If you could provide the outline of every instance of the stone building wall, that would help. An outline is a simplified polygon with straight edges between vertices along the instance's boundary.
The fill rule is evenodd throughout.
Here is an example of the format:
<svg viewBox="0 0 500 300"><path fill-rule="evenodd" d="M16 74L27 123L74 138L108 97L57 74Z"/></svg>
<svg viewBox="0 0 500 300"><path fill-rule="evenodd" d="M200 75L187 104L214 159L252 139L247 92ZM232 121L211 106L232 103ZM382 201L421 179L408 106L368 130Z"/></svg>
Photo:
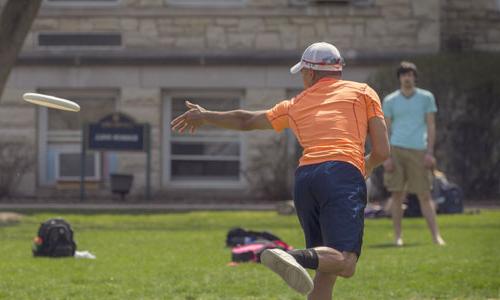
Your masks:
<svg viewBox="0 0 500 300"><path fill-rule="evenodd" d="M442 0L442 31L441 33L443 49L453 51L470 50L493 51L500 51L500 1L494 0L477 0L473 1L463 0Z"/></svg>
<svg viewBox="0 0 500 300"><path fill-rule="evenodd" d="M118 6L99 8L43 7L27 41L25 49L36 49L36 34L42 32L122 32L124 49L140 49L173 50L177 49L204 50L252 51L257 50L301 50L314 41L323 40L333 42L344 50L380 53L387 51L410 52L436 52L440 46L439 35L439 2L434 0L411 1L407 0L377 0L370 6L343 5L337 4L305 6L294 6L283 0L265 1L252 0L242 7L216 8L185 8L166 5L166 1L124 1Z"/></svg>
<svg viewBox="0 0 500 300"><path fill-rule="evenodd" d="M494 0L467 1L463 0L374 0L370 6L344 5L301 6L291 4L291 0L247 0L244 5L224 8L179 7L169 4L170 0L121 0L116 6L90 7L43 5L24 46L19 65L15 68L0 102L0 139L22 139L36 148L38 142L37 109L19 100L23 92L46 88L111 88L119 90L116 108L129 114L140 122L151 122L153 131L152 182L155 194L174 200L205 197L212 200L244 196L238 189L211 189L209 193L202 189L173 189L163 187L163 165L162 143L165 121L162 111L165 90L174 89L237 89L242 91L242 107L249 109L265 109L301 88L300 78L290 76L287 72L290 63L243 64L205 65L202 59L196 64L178 62L142 65L128 62L128 58L155 56L157 60L178 53L193 57L200 57L208 53L214 56L239 53L244 57L278 57L283 53L294 60L312 42L323 40L336 44L347 58L346 78L363 81L381 62L378 58L383 59L437 52L448 47L455 36L464 37L464 49L499 50L498 13ZM37 47L38 34L49 32L90 32L121 33L124 40L122 47L79 48ZM119 154L120 171L135 173L134 195L142 195L144 186L144 154ZM272 132L252 132L245 134L246 151L244 160L251 163L252 158L259 155L258 146L273 144ZM80 65L79 55L96 54L124 57L121 63ZM22 182L20 194L41 195L35 169ZM73 56L77 58L64 62L50 59ZM369 64L362 60L353 64L349 63L363 57L371 59Z"/></svg>

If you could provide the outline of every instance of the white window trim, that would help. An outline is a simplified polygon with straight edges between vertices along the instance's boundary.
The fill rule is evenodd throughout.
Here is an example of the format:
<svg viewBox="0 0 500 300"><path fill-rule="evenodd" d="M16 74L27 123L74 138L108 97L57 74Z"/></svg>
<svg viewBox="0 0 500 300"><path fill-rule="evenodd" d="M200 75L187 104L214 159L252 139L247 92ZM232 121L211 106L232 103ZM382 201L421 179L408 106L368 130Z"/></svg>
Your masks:
<svg viewBox="0 0 500 300"><path fill-rule="evenodd" d="M177 155L171 155L171 149L172 133L169 125L171 118L171 109L172 99L178 97L191 97L212 95L222 97L222 96L237 97L239 98L240 107L242 107L243 101L243 93L239 92L211 91L180 91L167 93L163 93L163 122L162 147L161 151L162 159L162 187L169 189L243 189L247 187L248 183L241 172L247 168L246 155L246 148L247 144L244 134L238 133L240 149L239 161L240 163L240 173L239 180L226 180L222 179L208 180L184 180L182 179L172 180L171 175L171 159L179 156ZM235 141L234 137L219 137L215 138L211 137L194 137L185 136L173 138L174 140L189 141L215 141ZM189 156L190 160L194 156ZM223 157L225 161L228 157Z"/></svg>
<svg viewBox="0 0 500 300"><path fill-rule="evenodd" d="M106 7L112 7L116 6L121 5L122 0L113 0L104 2L92 1L81 0L79 1L54 1L44 0L43 4L47 6L58 7L72 7L85 8Z"/></svg>
<svg viewBox="0 0 500 300"><path fill-rule="evenodd" d="M55 164L55 178L56 182L65 181L71 181L80 180L80 176L61 176L59 166L60 168L60 154L77 154L81 155L81 151L76 149L57 149L56 152L56 158L54 162ZM87 155L91 153L94 157L94 168L95 172L94 176L84 176L86 181L92 180L90 181L99 181L101 178L101 165L99 152L86 152Z"/></svg>
<svg viewBox="0 0 500 300"><path fill-rule="evenodd" d="M170 6L183 7L213 7L218 8L231 7L242 7L246 5L247 4L247 0L236 0L232 2L230 2L219 0L214 0L207 3L207 1L199 0L166 0L166 4Z"/></svg>
<svg viewBox="0 0 500 300"><path fill-rule="evenodd" d="M82 139L81 130L80 131L76 130L53 130L49 132L48 133L47 139L50 144L51 143L68 143L72 142L76 143L80 143Z"/></svg>
<svg viewBox="0 0 500 300"><path fill-rule="evenodd" d="M37 182L38 186L46 186L50 184L47 180L47 162L48 140L48 115L47 108L39 107L37 108L38 114L38 130L37 134L38 138L38 151L37 172L38 170Z"/></svg>

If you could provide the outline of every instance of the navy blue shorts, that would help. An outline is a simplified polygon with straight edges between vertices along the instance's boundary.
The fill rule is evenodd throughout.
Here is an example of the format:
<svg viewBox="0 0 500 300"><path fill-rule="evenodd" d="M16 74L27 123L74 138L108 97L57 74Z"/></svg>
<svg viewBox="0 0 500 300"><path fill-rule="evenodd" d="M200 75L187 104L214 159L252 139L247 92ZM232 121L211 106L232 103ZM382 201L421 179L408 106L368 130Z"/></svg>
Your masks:
<svg viewBox="0 0 500 300"><path fill-rule="evenodd" d="M299 220L304 232L307 248L322 246L330 247L342 252L353 252L360 256L364 226L364 209L366 205L367 193L365 179L359 170L350 163L339 161L330 161L318 164L301 166L296 170L295 177L294 200Z"/></svg>

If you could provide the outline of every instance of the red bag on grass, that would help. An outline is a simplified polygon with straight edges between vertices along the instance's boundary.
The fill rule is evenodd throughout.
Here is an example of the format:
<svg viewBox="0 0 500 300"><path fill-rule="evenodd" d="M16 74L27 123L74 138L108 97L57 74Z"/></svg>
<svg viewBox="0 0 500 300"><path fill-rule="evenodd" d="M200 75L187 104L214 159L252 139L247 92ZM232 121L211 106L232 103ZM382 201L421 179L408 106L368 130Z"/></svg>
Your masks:
<svg viewBox="0 0 500 300"><path fill-rule="evenodd" d="M245 245L241 245L233 247L231 251L232 258L232 262L238 263L243 262L253 262L260 263L260 256L263 251L267 249L271 249L278 248L286 251L294 249L284 242L280 240L271 241L263 240L258 240L256 241Z"/></svg>

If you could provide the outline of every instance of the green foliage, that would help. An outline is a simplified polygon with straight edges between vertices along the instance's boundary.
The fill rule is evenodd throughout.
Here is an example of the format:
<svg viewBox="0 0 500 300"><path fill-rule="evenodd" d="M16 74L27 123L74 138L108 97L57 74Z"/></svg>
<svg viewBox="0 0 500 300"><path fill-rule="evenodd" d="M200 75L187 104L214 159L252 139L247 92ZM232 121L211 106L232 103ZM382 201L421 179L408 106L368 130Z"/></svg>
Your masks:
<svg viewBox="0 0 500 300"><path fill-rule="evenodd" d="M259 230L270 230L296 247L304 247L302 233L295 216L279 216L271 212L199 212L197 213L137 215L104 214L88 215L58 213L73 225L79 250L91 250L97 256L97 260L32 258L31 253L31 241L40 223L55 214L37 214L26 217L17 225L0 226L0 299L204 299L267 299L304 299L290 290L279 278L261 265L247 263L233 268L226 265L230 260L230 251L224 246L226 230L236 225ZM338 279L335 292L337 299L495 299L500 297L500 285L498 251L500 247L500 210L474 215L439 216L439 222L448 246L439 247L432 244L429 233L423 219L406 219L403 224L407 248L392 248L392 227L389 219L367 220L364 246L355 277L349 280Z"/></svg>
<svg viewBox="0 0 500 300"><path fill-rule="evenodd" d="M258 145L256 148L256 155L252 156L250 166L242 172L250 184L254 192L253 196L268 201L282 201L292 199L291 190L291 179L289 175L296 168L297 160L289 151L288 145L289 141L287 135L281 134L270 139L269 143Z"/></svg>
<svg viewBox="0 0 500 300"><path fill-rule="evenodd" d="M438 159L438 167L443 170L455 182L462 186L467 196L472 199L487 198L498 198L500 192L500 54L474 53L463 53L461 54L442 54L434 56L417 58L413 61L419 69L418 85L433 92L436 98L439 111L437 115L437 134L436 155ZM383 97L398 88L398 82L396 76L397 63L388 67L382 68L370 78L370 83Z"/></svg>

